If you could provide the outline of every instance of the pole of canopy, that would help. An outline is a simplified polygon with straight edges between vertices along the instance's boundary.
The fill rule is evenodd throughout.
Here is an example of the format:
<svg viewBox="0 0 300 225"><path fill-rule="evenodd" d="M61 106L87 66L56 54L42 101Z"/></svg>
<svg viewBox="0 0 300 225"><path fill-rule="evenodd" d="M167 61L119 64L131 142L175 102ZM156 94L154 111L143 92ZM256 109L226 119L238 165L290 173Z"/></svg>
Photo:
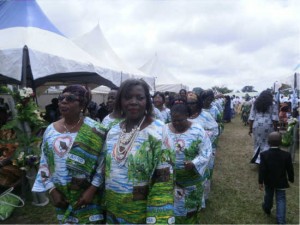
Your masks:
<svg viewBox="0 0 300 225"><path fill-rule="evenodd" d="M119 87L123 81L123 74L121 70L121 81Z"/></svg>
<svg viewBox="0 0 300 225"><path fill-rule="evenodd" d="M21 88L26 87L27 83L27 73L28 57L28 47L25 45L23 48L22 64L21 79Z"/></svg>

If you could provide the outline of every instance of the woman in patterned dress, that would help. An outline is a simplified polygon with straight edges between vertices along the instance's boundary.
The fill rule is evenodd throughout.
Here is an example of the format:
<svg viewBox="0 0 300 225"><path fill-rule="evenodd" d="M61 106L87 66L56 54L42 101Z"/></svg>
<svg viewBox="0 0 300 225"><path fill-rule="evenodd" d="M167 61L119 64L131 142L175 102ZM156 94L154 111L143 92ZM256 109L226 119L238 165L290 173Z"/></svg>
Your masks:
<svg viewBox="0 0 300 225"><path fill-rule="evenodd" d="M104 140L105 129L97 122L87 117L83 117L82 113L86 108L91 98L91 93L84 87L80 85L72 85L65 88L62 93L58 98L59 102L59 108L62 118L48 126L43 137L42 150L40 164L37 176L32 191L39 192L49 191L53 204L56 208L57 218L60 223L74 223L78 224L97 223L102 223L104 218L102 210L99 203L101 195L99 189L104 180L100 170L96 170L100 157L101 151Z"/></svg>
<svg viewBox="0 0 300 225"><path fill-rule="evenodd" d="M117 115L113 109L114 109L115 101L117 93L117 89L112 89L108 94L107 107L109 114L102 120L102 124L107 130L107 131L114 125L120 122L121 120L120 115Z"/></svg>
<svg viewBox="0 0 300 225"><path fill-rule="evenodd" d="M170 155L166 152L162 152L161 146L163 122L153 119L153 108L148 86L144 81L136 79L129 79L122 83L116 98L114 111L122 115L124 120L112 127L108 133L104 149L106 154L105 165L102 165L105 175L105 190L106 218L108 224L139 224L152 223L169 224L174 223L173 206L173 176L172 161Z"/></svg>
<svg viewBox="0 0 300 225"><path fill-rule="evenodd" d="M170 121L170 109L168 109L165 105L165 98L164 94L160 92L156 92L153 96L153 101L154 105L160 112L164 123L169 123Z"/></svg>
<svg viewBox="0 0 300 225"><path fill-rule="evenodd" d="M209 163L212 152L211 142L207 134L203 128L199 123L195 123L188 120L189 114L187 104L174 104L171 109L171 123L165 125L163 132L163 147L164 151L169 151L175 155L175 167L174 165L175 183L174 203L175 221L176 224L198 224L199 222L198 213L202 206L203 186L202 188L203 177Z"/></svg>
<svg viewBox="0 0 300 225"><path fill-rule="evenodd" d="M272 132L277 130L278 120L279 122L278 108L277 104L273 103L273 95L269 90L265 90L259 95L252 106L249 117L249 135L253 134L254 146L254 155L251 161L253 163L260 164L260 153L269 149L268 139L268 135Z"/></svg>
<svg viewBox="0 0 300 225"><path fill-rule="evenodd" d="M205 199L207 199L210 191L211 182L213 173L214 163L216 151L217 144L217 140L219 132L218 128L218 124L208 111L203 111L202 108L202 102L200 98L197 94L192 92L188 92L187 97L187 104L189 108L190 112L189 120L196 123L200 124L202 126L209 137L212 144L212 154L210 160L209 165L205 173L204 180L203 179L204 192L204 196L202 204L202 207L205 208Z"/></svg>

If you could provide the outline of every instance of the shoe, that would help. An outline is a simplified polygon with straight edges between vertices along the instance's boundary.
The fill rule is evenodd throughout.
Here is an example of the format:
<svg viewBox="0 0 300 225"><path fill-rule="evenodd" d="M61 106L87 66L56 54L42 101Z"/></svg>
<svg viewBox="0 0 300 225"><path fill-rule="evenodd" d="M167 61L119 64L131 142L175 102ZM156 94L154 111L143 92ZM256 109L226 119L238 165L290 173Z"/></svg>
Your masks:
<svg viewBox="0 0 300 225"><path fill-rule="evenodd" d="M269 217L271 213L271 210L267 210L264 205L264 203L262 203L262 208L265 214L267 214Z"/></svg>

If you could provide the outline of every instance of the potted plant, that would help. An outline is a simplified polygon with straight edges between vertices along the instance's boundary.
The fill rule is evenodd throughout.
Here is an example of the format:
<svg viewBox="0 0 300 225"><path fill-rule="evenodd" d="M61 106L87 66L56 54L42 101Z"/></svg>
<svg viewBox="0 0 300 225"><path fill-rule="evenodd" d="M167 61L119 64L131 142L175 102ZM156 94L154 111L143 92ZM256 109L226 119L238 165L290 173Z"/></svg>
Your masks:
<svg viewBox="0 0 300 225"><path fill-rule="evenodd" d="M31 88L22 88L17 91L11 92L15 102L16 114L13 119L6 123L0 130L11 130L15 134L13 138L4 141L8 144L12 143L16 143L18 146L11 159L13 164L18 167L25 172L30 185L32 186L37 172L39 162L40 152L40 145L42 138L42 130L46 127L46 123L40 115L37 105L34 100L34 94ZM33 205L45 205L50 201L46 197L44 193L33 193Z"/></svg>

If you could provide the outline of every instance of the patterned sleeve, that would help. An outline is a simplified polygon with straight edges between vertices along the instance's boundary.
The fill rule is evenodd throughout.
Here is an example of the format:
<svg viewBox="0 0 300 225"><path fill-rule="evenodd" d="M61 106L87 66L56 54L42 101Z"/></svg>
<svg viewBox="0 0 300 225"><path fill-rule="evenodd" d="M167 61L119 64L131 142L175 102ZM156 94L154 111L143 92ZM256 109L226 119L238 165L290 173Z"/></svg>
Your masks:
<svg viewBox="0 0 300 225"><path fill-rule="evenodd" d="M254 104L252 104L249 116L248 120L253 120L254 122L256 112L255 112L254 108Z"/></svg>
<svg viewBox="0 0 300 225"><path fill-rule="evenodd" d="M91 180L92 185L96 187L100 187L104 182L104 176L105 158L105 152L104 154L105 146L105 138L106 128L103 124L96 122L94 126L96 128L98 135L99 137L100 135L101 144L100 142L99 149L100 153L97 160L96 165L95 173L92 178L92 182Z"/></svg>
<svg viewBox="0 0 300 225"><path fill-rule="evenodd" d="M48 142L46 140L47 134L49 129L47 129L44 134L43 139L41 150L41 155L39 169L33 186L32 189L33 192L44 192L55 186L52 180L51 171L52 167L54 167L54 163L52 166L51 162L53 161L54 154L49 148ZM50 162L47 161L51 160L50 161Z"/></svg>
<svg viewBox="0 0 300 225"><path fill-rule="evenodd" d="M161 150L161 141L153 138L150 141L151 150L152 148L155 152L153 158L154 168L154 172L151 178L152 185L149 189L149 193L147 203L147 215L146 224L170 224L175 223L174 210L174 204L173 195L174 191L173 164L172 162L175 162L175 156L172 151L168 150Z"/></svg>
<svg viewBox="0 0 300 225"><path fill-rule="evenodd" d="M272 107L272 120L275 121L279 121L278 105L277 104L273 104Z"/></svg>
<svg viewBox="0 0 300 225"><path fill-rule="evenodd" d="M196 169L202 177L208 165L210 158L212 154L212 147L211 142L208 136L204 131L202 128L199 132L200 134L200 138L202 139L199 145L198 146L199 149L198 154L192 161L195 166Z"/></svg>
<svg viewBox="0 0 300 225"><path fill-rule="evenodd" d="M105 145L104 145L99 157L97 161L97 165L96 170L91 183L92 183L92 185L96 187L100 187L104 182L104 176L105 160L105 152L104 154Z"/></svg>
<svg viewBox="0 0 300 225"><path fill-rule="evenodd" d="M205 124L206 126L206 128L205 129L212 143L218 136L219 134L218 124L210 114L207 114L209 115L205 115L207 116L207 120Z"/></svg>

